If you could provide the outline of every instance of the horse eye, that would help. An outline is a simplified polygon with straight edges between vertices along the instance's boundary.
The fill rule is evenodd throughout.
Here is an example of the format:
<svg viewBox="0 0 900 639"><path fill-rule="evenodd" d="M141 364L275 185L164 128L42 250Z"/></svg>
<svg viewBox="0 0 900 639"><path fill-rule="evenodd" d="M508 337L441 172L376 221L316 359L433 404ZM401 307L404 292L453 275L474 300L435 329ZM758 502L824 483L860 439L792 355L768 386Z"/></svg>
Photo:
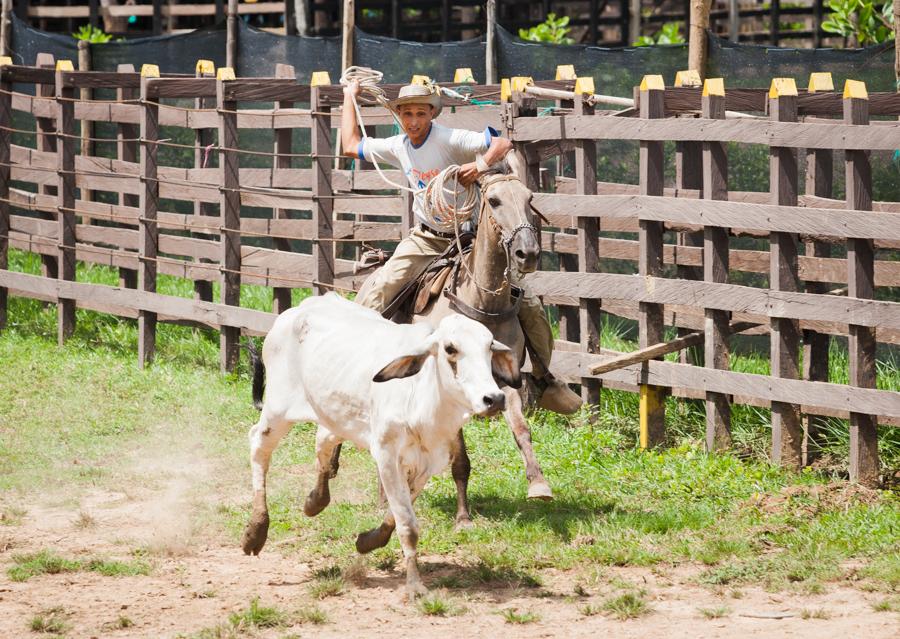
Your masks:
<svg viewBox="0 0 900 639"><path fill-rule="evenodd" d="M445 351L447 355L452 356L456 355L458 351L457 350L453 345L448 345L446 346L445 347Z"/></svg>
<svg viewBox="0 0 900 639"><path fill-rule="evenodd" d="M490 197L489 196L488 201L491 207L496 207L500 206L501 202L498 198L494 197Z"/></svg>

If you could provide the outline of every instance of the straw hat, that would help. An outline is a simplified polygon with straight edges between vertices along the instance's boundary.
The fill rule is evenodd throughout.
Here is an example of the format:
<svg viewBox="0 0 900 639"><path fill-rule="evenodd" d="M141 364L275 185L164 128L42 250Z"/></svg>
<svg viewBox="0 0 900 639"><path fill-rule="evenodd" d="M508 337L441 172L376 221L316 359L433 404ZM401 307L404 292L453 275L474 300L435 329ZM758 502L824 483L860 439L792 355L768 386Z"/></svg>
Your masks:
<svg viewBox="0 0 900 639"><path fill-rule="evenodd" d="M430 104L434 109L434 117L437 117L441 112L442 108L441 97L436 91L427 86L418 84L410 84L402 87L397 98L389 101L389 105L392 110L396 112L402 106L408 104Z"/></svg>

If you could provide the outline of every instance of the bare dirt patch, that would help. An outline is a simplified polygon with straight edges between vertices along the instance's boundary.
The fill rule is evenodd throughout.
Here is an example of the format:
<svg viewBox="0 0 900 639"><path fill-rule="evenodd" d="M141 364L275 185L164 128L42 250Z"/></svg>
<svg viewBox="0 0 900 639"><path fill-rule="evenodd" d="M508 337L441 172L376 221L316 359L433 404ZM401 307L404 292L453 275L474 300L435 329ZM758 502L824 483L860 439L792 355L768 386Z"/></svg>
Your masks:
<svg viewBox="0 0 900 639"><path fill-rule="evenodd" d="M318 600L314 592L319 567L282 554L274 543L258 557L245 557L238 545L208 521L209 505L234 501L233 483L219 481L216 470L195 446L181 453L135 457L136 477L114 489L91 487L69 495L46 495L37 503L4 503L1 510L15 514L0 530L0 637L42 636L29 628L33 618L52 608L66 623L66 637L176 637L227 624L230 614L246 610L253 599L287 613L287 624L277 628L247 628L246 636L279 638L295 634L322 637L414 636L451 637L499 634L515 637L640 637L664 634L668 637L838 637L894 638L900 633L897 613L872 610L886 596L835 585L822 594L768 593L758 587L706 589L693 583L700 567L615 568L599 567L593 572L544 570L539 584L477 582L435 591L438 601L429 610L447 615L428 614L402 597L403 574L370 560L345 571L342 587ZM150 561L150 575L111 577L83 571L39 575L18 583L7 576L15 555L45 550L80 561L96 557ZM472 569L465 557L422 557L424 580L433 585ZM647 613L625 621L607 607L610 600L629 592L646 604ZM855 488L833 489L809 490L800 501L851 499L865 498ZM327 615L327 623L311 626L312 621L298 612L316 606ZM760 507L777 508L794 493L772 498Z"/></svg>

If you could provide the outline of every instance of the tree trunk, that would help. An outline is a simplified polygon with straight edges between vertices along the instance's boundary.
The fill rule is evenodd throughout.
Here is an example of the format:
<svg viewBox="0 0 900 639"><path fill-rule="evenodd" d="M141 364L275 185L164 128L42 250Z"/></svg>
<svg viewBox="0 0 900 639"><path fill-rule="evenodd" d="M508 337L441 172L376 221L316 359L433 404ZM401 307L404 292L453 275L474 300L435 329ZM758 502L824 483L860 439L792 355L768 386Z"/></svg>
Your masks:
<svg viewBox="0 0 900 639"><path fill-rule="evenodd" d="M709 15L712 0L691 0L690 9L689 57L688 66L689 70L697 70L701 77L705 79L705 71L707 56L707 37L706 32L709 26Z"/></svg>

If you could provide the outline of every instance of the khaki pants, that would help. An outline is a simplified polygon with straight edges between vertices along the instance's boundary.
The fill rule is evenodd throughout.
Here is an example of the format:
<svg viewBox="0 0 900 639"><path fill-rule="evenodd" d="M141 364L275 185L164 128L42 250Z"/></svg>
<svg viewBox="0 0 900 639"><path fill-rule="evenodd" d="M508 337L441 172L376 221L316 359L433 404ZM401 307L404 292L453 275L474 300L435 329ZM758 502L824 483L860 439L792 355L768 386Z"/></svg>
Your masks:
<svg viewBox="0 0 900 639"><path fill-rule="evenodd" d="M406 283L412 280L427 268L434 258L443 253L452 240L440 237L416 227L397 246L391 258L372 275L373 279L365 295L356 299L361 305L382 312ZM552 332L543 306L539 298L531 294L521 281L515 281L516 286L523 288L524 296L518 315L524 331L535 350L544 363L549 365L553 344ZM533 362L534 374L541 378L546 372L540 365Z"/></svg>

